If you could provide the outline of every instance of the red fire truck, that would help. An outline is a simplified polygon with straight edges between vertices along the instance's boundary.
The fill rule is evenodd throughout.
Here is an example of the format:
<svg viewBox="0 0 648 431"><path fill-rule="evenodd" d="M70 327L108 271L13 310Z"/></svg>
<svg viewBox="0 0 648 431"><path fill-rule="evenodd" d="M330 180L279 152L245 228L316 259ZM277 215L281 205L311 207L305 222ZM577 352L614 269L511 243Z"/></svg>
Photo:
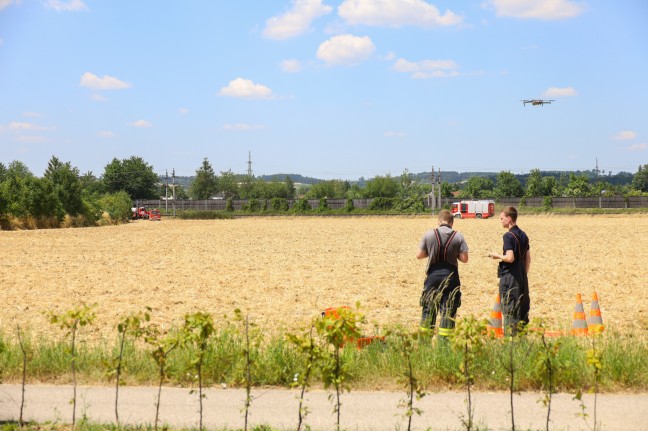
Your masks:
<svg viewBox="0 0 648 431"><path fill-rule="evenodd" d="M464 200L452 203L451 211L455 218L478 218L478 219L491 217L495 215L494 201L490 200Z"/></svg>

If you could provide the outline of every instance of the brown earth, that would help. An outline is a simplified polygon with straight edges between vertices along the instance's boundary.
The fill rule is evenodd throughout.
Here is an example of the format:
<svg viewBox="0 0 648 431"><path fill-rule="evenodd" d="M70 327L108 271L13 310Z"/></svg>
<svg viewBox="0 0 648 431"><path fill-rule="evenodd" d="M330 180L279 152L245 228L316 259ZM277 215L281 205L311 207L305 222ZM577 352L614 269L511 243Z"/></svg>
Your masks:
<svg viewBox="0 0 648 431"><path fill-rule="evenodd" d="M268 333L301 328L325 308L360 302L369 322L382 326L399 323L415 329L420 316L419 300L425 263L414 258L421 235L435 223L430 216L408 217L368 217L346 218L300 217L249 218L211 221L183 221L166 218L161 222L137 221L126 225L95 228L0 232L0 245L3 257L0 267L0 300L4 306L0 318L0 333L13 333L16 323L36 334L60 334L60 330L49 324L45 312L61 312L82 303L96 304L96 324L82 330L93 338L116 336L115 324L126 315L152 306L156 322L168 325L179 322L185 313L204 310L219 318L237 308L248 314ZM519 223L531 239L532 264L530 275L532 317L546 317L556 329L570 326L577 292L582 293L587 313L592 292L597 291L606 331L639 334L648 330L648 217L644 215L614 216L520 216ZM464 233L470 248L470 262L460 268L463 296L459 316L471 314L488 317L497 289L496 262L486 257L490 251L501 251L503 229L496 218L487 220L457 220L454 227Z"/></svg>

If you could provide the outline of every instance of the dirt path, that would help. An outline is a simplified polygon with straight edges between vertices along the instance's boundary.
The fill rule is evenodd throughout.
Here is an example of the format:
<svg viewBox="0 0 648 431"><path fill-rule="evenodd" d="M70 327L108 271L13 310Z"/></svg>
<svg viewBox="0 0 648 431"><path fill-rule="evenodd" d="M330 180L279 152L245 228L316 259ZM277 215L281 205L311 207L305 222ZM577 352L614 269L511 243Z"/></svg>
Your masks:
<svg viewBox="0 0 648 431"><path fill-rule="evenodd" d="M404 410L397 407L405 393L377 392L351 392L342 395L341 419L342 428L352 430L387 430L407 429L407 422L402 416ZM604 431L634 431L646 430L645 410L648 405L648 394L604 394L597 397L597 419ZM466 415L465 392L445 392L430 394L414 404L422 410L422 415L413 417L413 429L461 430L461 418ZM279 429L296 429L298 404L296 398L299 392L279 389L254 389L249 424L269 424ZM29 385L26 391L25 419L42 422L47 421L71 422L71 410L72 386ZM204 426L213 429L217 427L242 428L244 423L242 410L246 392L238 389L209 389L204 402ZM198 394L191 394L189 389L163 388L160 414L161 421L175 427L198 427ZM120 389L120 422L131 424L153 424L155 415L155 401L157 389L150 387L128 387ZM511 429L509 393L473 393L475 423L483 430L487 426L489 430ZM550 430L591 430L593 418L593 394L584 396L588 423L578 416L580 405L570 394L556 394L553 399ZM81 387L78 391L77 419L85 416L93 422L114 422L114 388L102 387ZM545 430L546 409L539 400L543 397L538 393L523 393L514 397L517 430ZM310 411L305 423L315 430L335 430L335 419L328 391L314 391L307 394L306 405ZM18 420L20 408L20 385L0 385L0 421Z"/></svg>

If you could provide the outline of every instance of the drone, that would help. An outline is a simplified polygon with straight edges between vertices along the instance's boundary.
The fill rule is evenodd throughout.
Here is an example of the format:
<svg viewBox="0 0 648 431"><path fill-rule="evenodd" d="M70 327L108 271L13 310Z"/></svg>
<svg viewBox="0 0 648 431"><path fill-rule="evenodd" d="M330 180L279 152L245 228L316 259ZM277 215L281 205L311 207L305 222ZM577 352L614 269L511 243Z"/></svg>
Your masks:
<svg viewBox="0 0 648 431"><path fill-rule="evenodd" d="M550 103L556 100L531 99L533 100L522 100L522 101L525 107L528 102L534 106L548 104L552 104Z"/></svg>

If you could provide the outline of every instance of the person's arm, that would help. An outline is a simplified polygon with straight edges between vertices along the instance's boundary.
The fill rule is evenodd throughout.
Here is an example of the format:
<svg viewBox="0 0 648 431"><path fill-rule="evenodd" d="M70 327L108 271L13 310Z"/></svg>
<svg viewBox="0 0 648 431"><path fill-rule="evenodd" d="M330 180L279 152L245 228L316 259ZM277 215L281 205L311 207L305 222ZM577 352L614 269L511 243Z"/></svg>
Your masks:
<svg viewBox="0 0 648 431"><path fill-rule="evenodd" d="M419 259L423 259L428 257L428 254L426 250L424 249L419 249L416 254L416 258Z"/></svg>
<svg viewBox="0 0 648 431"><path fill-rule="evenodd" d="M503 255L498 254L493 252L489 253L489 257L493 259L498 259L506 263L513 263L515 259L514 253L513 250L507 250L505 254ZM530 264L530 259L529 262Z"/></svg>
<svg viewBox="0 0 648 431"><path fill-rule="evenodd" d="M458 260L463 263L467 263L469 258L468 252L463 252L458 255Z"/></svg>
<svg viewBox="0 0 648 431"><path fill-rule="evenodd" d="M525 266L525 270L527 274L528 274L531 263L531 254L528 250L525 256L525 263L524 261Z"/></svg>

